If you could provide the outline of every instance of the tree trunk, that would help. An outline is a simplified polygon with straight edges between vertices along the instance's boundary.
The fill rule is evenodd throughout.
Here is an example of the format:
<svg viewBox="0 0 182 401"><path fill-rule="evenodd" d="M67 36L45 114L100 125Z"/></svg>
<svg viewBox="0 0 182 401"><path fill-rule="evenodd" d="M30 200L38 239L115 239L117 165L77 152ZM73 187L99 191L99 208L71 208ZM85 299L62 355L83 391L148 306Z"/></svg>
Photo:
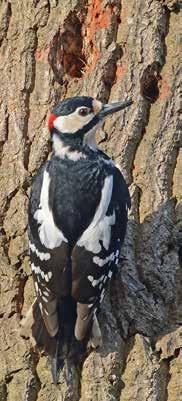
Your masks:
<svg viewBox="0 0 182 401"><path fill-rule="evenodd" d="M1 84L0 107L1 112L0 151L1 162L0 171L1 249L0 356L0 401L179 401L182 397L180 373L182 369L182 330L180 326L182 319L182 270L179 263L182 252L180 254L180 165L182 168L182 152L180 154L179 89L180 1L161 0L8 0L0 0L0 54ZM58 387L53 385L47 358L32 347L28 339L21 338L19 331L20 320L26 313L35 296L29 263L27 235L27 203L33 176L50 151L47 118L49 111L60 99L80 94L93 96L105 102L133 97L133 106L105 121L104 132L97 133L100 145L120 166L129 186L132 199L127 235L118 274L110 286L99 317L101 324L104 345L101 349L86 356L82 368L73 370L72 385L68 387L62 373Z"/></svg>

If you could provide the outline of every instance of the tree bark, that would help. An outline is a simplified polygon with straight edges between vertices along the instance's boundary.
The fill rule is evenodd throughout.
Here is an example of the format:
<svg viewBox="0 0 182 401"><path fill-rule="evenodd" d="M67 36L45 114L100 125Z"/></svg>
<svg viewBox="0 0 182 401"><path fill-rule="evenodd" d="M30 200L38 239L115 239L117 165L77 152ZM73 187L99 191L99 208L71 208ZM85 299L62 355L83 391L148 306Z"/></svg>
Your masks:
<svg viewBox="0 0 182 401"><path fill-rule="evenodd" d="M182 389L180 375L182 368L182 330L180 326L182 319L182 267L179 262L182 257L180 247L181 213L180 168L182 164L182 155L180 151L179 92L180 1L161 0L21 0L0 0L0 59L1 83L0 108L1 112L0 129L0 208L1 212L0 227L1 260L0 267L1 280L0 325L0 401L177 401L182 399ZM99 317L103 335L103 348L87 355L81 368L73 370L72 386L68 387L62 373L58 387L53 385L47 360L28 340L21 338L19 331L20 320L25 314L35 297L28 256L27 227L27 203L33 176L50 151L47 118L50 110L60 99L80 94L93 96L105 102L133 97L133 106L107 119L104 128L104 134L98 133L101 148L119 164L129 186L132 199L127 235L117 276L111 283Z"/></svg>

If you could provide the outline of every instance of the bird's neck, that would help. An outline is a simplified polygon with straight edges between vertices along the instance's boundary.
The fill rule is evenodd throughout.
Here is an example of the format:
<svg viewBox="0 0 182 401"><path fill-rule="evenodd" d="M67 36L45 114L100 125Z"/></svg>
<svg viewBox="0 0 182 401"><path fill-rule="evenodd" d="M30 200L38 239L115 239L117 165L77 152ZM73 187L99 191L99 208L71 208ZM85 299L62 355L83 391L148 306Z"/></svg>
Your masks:
<svg viewBox="0 0 182 401"><path fill-rule="evenodd" d="M65 133L61 133L56 130L54 130L52 134L53 152L54 150L55 155L61 158L68 158L76 161L77 160L81 158L85 158L87 152L85 151L89 148L95 151L97 150L97 146L95 138L95 130L92 130L88 132L89 133L83 135L79 133L69 134Z"/></svg>

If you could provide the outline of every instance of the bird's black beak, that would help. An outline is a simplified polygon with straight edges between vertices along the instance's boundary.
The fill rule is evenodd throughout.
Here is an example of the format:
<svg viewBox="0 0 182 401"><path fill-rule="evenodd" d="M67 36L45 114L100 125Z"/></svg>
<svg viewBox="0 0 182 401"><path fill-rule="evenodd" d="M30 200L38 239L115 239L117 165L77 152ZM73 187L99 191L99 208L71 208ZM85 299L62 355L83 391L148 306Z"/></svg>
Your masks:
<svg viewBox="0 0 182 401"><path fill-rule="evenodd" d="M125 108L130 106L133 102L132 99L129 99L125 101L116 102L109 104L105 104L99 113L99 116L101 119L105 117L110 114L112 114L121 110Z"/></svg>

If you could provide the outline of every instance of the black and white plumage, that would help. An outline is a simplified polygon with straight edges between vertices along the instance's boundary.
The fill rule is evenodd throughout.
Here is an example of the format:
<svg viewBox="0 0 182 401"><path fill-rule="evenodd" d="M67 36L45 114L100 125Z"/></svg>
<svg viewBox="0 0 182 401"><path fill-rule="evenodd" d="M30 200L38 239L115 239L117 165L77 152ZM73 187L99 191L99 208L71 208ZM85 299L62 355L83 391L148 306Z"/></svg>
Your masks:
<svg viewBox="0 0 182 401"><path fill-rule="evenodd" d="M40 318L47 336L45 346L52 357L52 364L53 380L57 382L57 370L67 356L75 350L90 333L96 346L100 333L96 313L103 298L108 282L111 278L118 262L121 246L125 236L127 221L127 210L130 205L130 198L127 186L120 171L109 157L97 148L95 140L95 131L107 115L130 105L131 101L121 102L105 105L90 97L77 97L67 99L54 108L49 120L49 124L53 145L53 152L51 157L39 170L34 180L29 205L29 226L30 256L37 300L33 307L34 321L34 329L39 320L39 333L41 337ZM36 321L35 311L38 307L40 314Z"/></svg>

